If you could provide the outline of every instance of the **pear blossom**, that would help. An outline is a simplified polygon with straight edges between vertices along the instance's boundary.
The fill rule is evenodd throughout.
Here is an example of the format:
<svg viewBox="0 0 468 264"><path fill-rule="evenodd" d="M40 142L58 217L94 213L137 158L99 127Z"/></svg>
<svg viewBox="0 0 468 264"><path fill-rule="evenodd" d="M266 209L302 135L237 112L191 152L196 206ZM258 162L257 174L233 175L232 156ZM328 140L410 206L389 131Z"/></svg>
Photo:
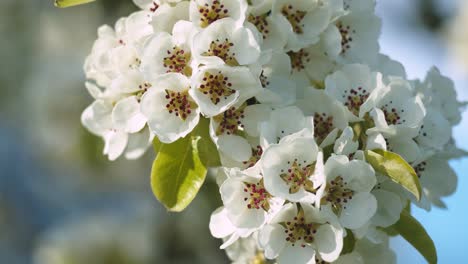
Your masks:
<svg viewBox="0 0 468 264"><path fill-rule="evenodd" d="M448 196L455 192L457 183L458 181L457 176L449 164L447 159L435 155L425 158L421 161L417 161L413 163L413 167L420 180L423 191L423 194L427 200L422 203L416 204L428 210L431 208L431 204L434 204L435 206L444 208L446 207L445 203L440 199L444 197Z"/></svg>
<svg viewBox="0 0 468 264"><path fill-rule="evenodd" d="M256 39L256 35L249 29L244 27L240 27L236 25L236 21L231 18L227 17L214 22L194 36L193 41L193 54L199 63L206 65L217 64L222 64L224 63L231 66L247 65L257 63L260 55L260 48L259 44L260 40Z"/></svg>
<svg viewBox="0 0 468 264"><path fill-rule="evenodd" d="M189 1L165 1L164 3L153 5L149 10L153 13L149 16L151 20L149 24L151 25L154 32L168 32L168 33L172 32L174 27L177 22L182 20L189 21L189 11L188 9L189 5Z"/></svg>
<svg viewBox="0 0 468 264"><path fill-rule="evenodd" d="M175 141L191 132L198 123L200 118L200 109L196 104L189 94L190 82L184 75L177 73L168 73L159 77L153 81L153 88L143 95L141 99L141 112L148 120L148 125L152 132L158 137L161 142L170 143Z"/></svg>
<svg viewBox="0 0 468 264"><path fill-rule="evenodd" d="M141 68L147 78L155 78L159 75L172 72L183 74L190 78L193 68L195 67L191 50L192 46L192 37L197 31L189 21L179 21L174 26L172 33L172 35L166 32L160 32L155 34L148 39L143 50L143 55L145 59L142 62Z"/></svg>
<svg viewBox="0 0 468 264"><path fill-rule="evenodd" d="M306 135L313 136L314 129L313 118L304 116L303 112L299 108L295 106L291 106L289 107L279 108L272 111L268 120L260 124L260 142L262 147L264 148L271 144L279 143L282 138L292 134L300 132Z"/></svg>
<svg viewBox="0 0 468 264"><path fill-rule="evenodd" d="M228 17L232 18L237 24L242 25L246 18L246 13L248 5L246 0L194 0L190 2L190 20L198 27L205 28L217 20L222 19Z"/></svg>
<svg viewBox="0 0 468 264"><path fill-rule="evenodd" d="M283 206L279 213L272 219L270 223L261 230L259 234L259 239L260 245L264 250L265 257L269 259L277 259L278 264L289 263L315 263L315 257L318 256L322 259L328 262L333 262L339 257L343 244L343 230L337 222L333 214L327 211L317 209L307 204L300 204L298 209L297 204L290 203Z"/></svg>
<svg viewBox="0 0 468 264"><path fill-rule="evenodd" d="M262 150L258 151L257 148L258 144L252 146L250 138L256 138L260 135L258 124L267 119L272 108L261 104L249 105L244 104L237 108L232 107L223 113L211 118L210 127L210 134L213 141L217 146L221 154L228 157L233 160L239 162L247 162L250 167L252 161L254 164L258 157L254 154L261 154Z"/></svg>
<svg viewBox="0 0 468 264"><path fill-rule="evenodd" d="M412 138L418 134L420 127L426 114L426 110L420 97L413 95L413 88L410 83L400 78L394 78L392 82L378 91L379 94L374 101L367 106L373 107L370 113L375 123L375 128L370 129L369 133L374 131L382 133L385 137L406 136Z"/></svg>
<svg viewBox="0 0 468 264"><path fill-rule="evenodd" d="M422 93L426 95L423 97L430 101L429 104L437 109L439 109L444 116L450 123L452 125L458 124L461 119L461 115L460 108L464 105L457 101L456 94L454 87L453 81L446 77L441 74L439 70L433 66L427 74L422 87ZM427 104L427 100L423 103Z"/></svg>
<svg viewBox="0 0 468 264"><path fill-rule="evenodd" d="M197 136L206 137L214 144L211 155L219 156L219 167L206 169L217 174L216 179L223 204L211 214L209 228L212 235L223 240L221 247L235 264L248 263L266 259L279 263L336 263L341 264L396 263L395 253L389 248L388 235L382 230L395 224L410 203L429 211L433 206L446 208L443 198L455 192L458 177L450 167L449 160L466 156L467 152L457 148L452 135L452 127L460 122L463 104L457 100L453 82L433 67L424 79L409 80L402 64L379 51L380 20L375 13L376 0L133 0L140 10L118 20L113 27L102 26L84 66L87 80L85 86L94 101L82 112L81 123L92 133L104 140L104 153L112 161L123 155L128 159L136 159L142 156L155 140L169 144L189 135L198 125ZM396 181L374 161L367 160L368 152L378 150L399 155L416 174L422 191L420 200ZM343 239L354 242L353 251L343 251ZM205 163L205 153L200 149L200 162Z"/></svg>
<svg viewBox="0 0 468 264"><path fill-rule="evenodd" d="M305 93L302 100L298 100L297 105L299 106L306 116L313 116L314 126L314 137L316 141L322 148L334 143L340 130L343 131L348 125L349 121L344 108L339 102L331 98L322 90L310 88Z"/></svg>
<svg viewBox="0 0 468 264"><path fill-rule="evenodd" d="M103 153L109 157L109 160L114 160L123 154L129 159L136 159L143 155L151 144L153 136L147 130L147 128L142 127L141 131L131 134L116 128L113 122L112 116L113 114L113 107L110 102L102 100L96 100L82 112L81 123L92 133L103 138L105 143Z"/></svg>
<svg viewBox="0 0 468 264"><path fill-rule="evenodd" d="M271 13L273 5L273 0L261 0L259 1L251 1L252 5L249 6L246 26L247 28L251 28L255 27L262 40L261 46L262 50L266 50L281 51L285 46L287 42L287 33L283 30L281 28L278 20L271 16Z"/></svg>
<svg viewBox="0 0 468 264"><path fill-rule="evenodd" d="M278 197L274 197L265 189L263 179L258 167L259 166L241 171L237 169L230 169L228 178L224 181L220 188L221 197L228 217L233 225L239 228L259 228L263 226L269 218L275 214L283 204L284 200Z"/></svg>
<svg viewBox="0 0 468 264"><path fill-rule="evenodd" d="M209 117L217 115L227 110L232 106L240 105L250 98L256 95L261 89L261 85L259 79L254 76L247 67L231 67L224 65L214 65L210 66L201 66L198 70L192 77L191 90L188 92L200 108L201 113Z"/></svg>
<svg viewBox="0 0 468 264"><path fill-rule="evenodd" d="M335 6L330 3L332 1L325 1L285 0L278 0L273 2L272 14L273 19L277 20L282 31L287 33L287 37L288 41L286 47L287 50L292 50L296 51L309 45L317 43L319 40L319 36L328 26L331 21L334 12L333 7Z"/></svg>
<svg viewBox="0 0 468 264"><path fill-rule="evenodd" d="M232 224L227 215L227 211L224 207L220 207L211 214L209 226L210 231L213 237L219 238L224 240L224 243L219 247L222 249L226 248L232 245L241 238L246 238L252 235L255 229L249 228L238 228Z"/></svg>
<svg viewBox="0 0 468 264"><path fill-rule="evenodd" d="M334 155L329 158L325 164L325 172L327 180L326 188L321 190L317 193L318 196L322 196L321 206L329 206L338 217L340 222L343 227L351 229L356 229L361 227L368 222L375 213L377 209L377 201L374 196L370 193L377 182L373 168L364 161L356 160L349 161L348 156L338 155ZM325 191L320 195L320 191Z"/></svg>
<svg viewBox="0 0 468 264"><path fill-rule="evenodd" d="M260 161L261 172L264 178L264 185L267 191L273 195L293 202L306 201L312 203L321 198L316 196L317 189L325 187L325 175L323 169L323 155L319 150L317 145L312 137L305 137L298 133L285 137L277 144L270 145L265 149Z"/></svg>
<svg viewBox="0 0 468 264"><path fill-rule="evenodd" d="M335 44L341 49L337 59L347 63L357 63L374 64L378 57L377 57L379 50L378 38L381 30L381 20L375 15L373 11L375 4L375 0L362 0L360 1L344 1L344 9L347 11L345 15L338 18L335 22L336 29L334 30L334 34L338 34L340 36Z"/></svg>
<svg viewBox="0 0 468 264"><path fill-rule="evenodd" d="M379 96L379 91L374 92L377 88L381 89L383 85L381 73L371 72L368 66L360 64L349 64L344 66L339 70L328 76L325 81L325 93L342 103L347 109L347 114L351 122L352 121L357 121L361 119L368 109L367 105L372 105L372 101Z"/></svg>
<svg viewBox="0 0 468 264"><path fill-rule="evenodd" d="M291 66L287 54L278 52L272 52L270 59L266 64L262 65L261 70L260 79L263 89L255 98L262 104L268 104L274 106L284 106L291 105L296 99L296 89L294 81L290 78Z"/></svg>

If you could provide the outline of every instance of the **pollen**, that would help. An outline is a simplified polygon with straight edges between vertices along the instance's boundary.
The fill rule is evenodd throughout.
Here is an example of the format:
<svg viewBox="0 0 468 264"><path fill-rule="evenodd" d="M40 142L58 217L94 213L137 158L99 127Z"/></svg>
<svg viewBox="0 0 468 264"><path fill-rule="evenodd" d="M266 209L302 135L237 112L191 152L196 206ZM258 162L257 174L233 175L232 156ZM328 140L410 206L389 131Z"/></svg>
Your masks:
<svg viewBox="0 0 468 264"><path fill-rule="evenodd" d="M313 243L316 235L319 224L307 222L305 218L303 208L299 208L298 215L288 221L280 223L285 228L285 232L286 236L285 240L290 243L294 246L299 246L303 248L306 246L306 243L309 244Z"/></svg>
<svg viewBox="0 0 468 264"><path fill-rule="evenodd" d="M207 56L216 56L222 59L227 65L232 66L237 66L239 65L235 57L236 53L232 52L231 49L234 45L232 42L230 42L227 38L222 41L218 39L215 40L211 42L208 51L203 53L202 55Z"/></svg>
<svg viewBox="0 0 468 264"><path fill-rule="evenodd" d="M331 203L333 209L338 215L344 207L346 210L346 205L353 197L354 191L348 188L347 187L347 182L344 181L342 176L338 176L328 184L326 188L326 195L322 199L322 203L327 203L325 202Z"/></svg>
<svg viewBox="0 0 468 264"><path fill-rule="evenodd" d="M359 115L359 111L362 104L366 101L370 94L367 90L360 86L358 88L349 90L346 90L344 94L343 95L344 100L345 100L344 104L348 109L351 112L355 115Z"/></svg>
<svg viewBox="0 0 468 264"><path fill-rule="evenodd" d="M341 53L343 54L347 52L351 47L351 43L353 42L353 35L357 32L348 25L345 25L340 22L339 22L335 25L337 26L341 36L341 44L342 48Z"/></svg>
<svg viewBox="0 0 468 264"><path fill-rule="evenodd" d="M284 17L288 20L292 27L293 31L297 34L303 34L303 30L304 24L302 24L302 21L307 13L303 11L297 10L291 5L286 5L282 8L281 12Z"/></svg>
<svg viewBox="0 0 468 264"><path fill-rule="evenodd" d="M309 52L308 52L303 49L298 50L300 51L295 52L291 51L287 52L290 58L293 71L299 72L305 69L305 65L310 62L310 56Z"/></svg>
<svg viewBox="0 0 468 264"><path fill-rule="evenodd" d="M186 52L186 51L176 46L174 46L171 50L167 50L167 56L163 58L163 64L166 69L167 74L168 73L173 72L177 73L181 73L187 76L191 76L192 72L192 70L190 66L189 67L189 62L191 58L191 56L190 52Z"/></svg>
<svg viewBox="0 0 468 264"><path fill-rule="evenodd" d="M267 191L264 186L263 181L263 179L256 183L244 183L245 187L244 188L244 192L248 194L246 198L243 199L248 202L247 204L247 208L250 209L262 209L265 211L269 211L270 207L269 201L272 197Z"/></svg>
<svg viewBox="0 0 468 264"><path fill-rule="evenodd" d="M292 164L287 171L281 174L280 176L284 182L286 182L290 188L289 189L289 193L292 194L297 193L302 187L306 190L311 192L315 192L312 181L308 178L313 174L315 170L315 164L306 165L304 160L304 164L300 163L296 158Z"/></svg>
<svg viewBox="0 0 468 264"><path fill-rule="evenodd" d="M216 74L213 74L206 72L202 81L198 88L202 93L208 96L213 104L217 105L222 99L226 99L232 95L236 92L232 87L232 83L230 82L228 77L225 77L220 71Z"/></svg>
<svg viewBox="0 0 468 264"><path fill-rule="evenodd" d="M268 20L267 22L266 18L268 17L268 13L264 13L266 14L255 16L251 14L250 14L248 18L248 21L253 24L262 35L262 38L265 39L267 38L270 32Z"/></svg>
<svg viewBox="0 0 468 264"><path fill-rule="evenodd" d="M237 132L241 129L243 129L244 125L242 124L242 120L244 117L244 110L245 106L242 106L237 109L233 107L230 108L223 113L219 115L214 117L214 120L218 122L219 124L217 130L216 128L216 133L217 135L221 135L225 134L228 135L232 135L237 134Z"/></svg>
<svg viewBox="0 0 468 264"><path fill-rule="evenodd" d="M259 77L262 87L265 88L269 85L270 85L270 83L267 76L264 75L264 72L263 69Z"/></svg>
<svg viewBox="0 0 468 264"><path fill-rule="evenodd" d="M259 144L256 148L252 148L252 155L248 161L244 161L243 163L245 166L246 164L248 168L253 167L260 159L263 153L263 150L261 146Z"/></svg>
<svg viewBox="0 0 468 264"><path fill-rule="evenodd" d="M187 118L192 112L193 108L197 107L195 105L190 99L187 91L183 92L177 92L166 90L166 95L165 97L167 101L166 108L170 114L173 114L178 117L182 120L185 121Z"/></svg>
<svg viewBox="0 0 468 264"><path fill-rule="evenodd" d="M421 179L422 174L425 171L427 163L424 161L420 163L413 167L415 172L419 179L420 177Z"/></svg>
<svg viewBox="0 0 468 264"><path fill-rule="evenodd" d="M381 108L384 114L386 122L389 124L394 125L399 125L405 123L406 121L403 117L402 119L401 113L405 113L404 112L403 108L402 110L397 109L394 107L392 107L393 101L390 101L390 102L386 104Z"/></svg>
<svg viewBox="0 0 468 264"><path fill-rule="evenodd" d="M334 128L333 121L333 116L329 116L325 113L315 113L314 116L314 135L316 140L318 144L322 143L323 141L329 134Z"/></svg>
<svg viewBox="0 0 468 264"><path fill-rule="evenodd" d="M349 26L342 24L344 23L339 22L335 25L337 26L341 36L341 53L343 54L347 52L351 47L351 43L353 42L353 35L356 34L356 30L353 29Z"/></svg>
<svg viewBox="0 0 468 264"><path fill-rule="evenodd" d="M215 0L210 4L206 3L202 6L198 6L198 13L199 11L201 17L200 25L203 29L209 25L215 21L229 16L229 11L221 1Z"/></svg>

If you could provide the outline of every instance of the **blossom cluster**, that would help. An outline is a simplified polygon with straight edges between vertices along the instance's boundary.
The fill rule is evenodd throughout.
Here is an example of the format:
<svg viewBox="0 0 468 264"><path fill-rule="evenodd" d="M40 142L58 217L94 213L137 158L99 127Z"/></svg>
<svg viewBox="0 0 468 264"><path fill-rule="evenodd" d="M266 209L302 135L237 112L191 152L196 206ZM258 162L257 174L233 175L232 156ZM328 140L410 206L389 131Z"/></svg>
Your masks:
<svg viewBox="0 0 468 264"><path fill-rule="evenodd" d="M190 134L203 117L210 120L210 136L217 148L221 161L217 180L223 204L212 214L209 226L213 236L223 239L222 247L235 263L247 263L261 254L267 259L285 263L394 263L395 255L388 245L388 236L384 229L396 223L409 201L429 211L432 206L445 207L442 197L454 193L457 178L447 161L462 155L452 140L451 128L461 121L460 106L452 82L435 68L431 69L424 80L408 80L402 65L379 52L380 19L375 15L375 0L133 0L142 9L116 22L115 27L103 26L98 30L98 38L85 62L86 86L95 101L82 113L82 124L105 141L104 152L112 161L122 155L132 160L142 156L155 137L164 144L170 144ZM414 169L422 187L421 199L417 200L411 193L375 168L367 160L365 151L377 149L399 154ZM350 237L355 241L352 250L344 250L345 241Z"/></svg>

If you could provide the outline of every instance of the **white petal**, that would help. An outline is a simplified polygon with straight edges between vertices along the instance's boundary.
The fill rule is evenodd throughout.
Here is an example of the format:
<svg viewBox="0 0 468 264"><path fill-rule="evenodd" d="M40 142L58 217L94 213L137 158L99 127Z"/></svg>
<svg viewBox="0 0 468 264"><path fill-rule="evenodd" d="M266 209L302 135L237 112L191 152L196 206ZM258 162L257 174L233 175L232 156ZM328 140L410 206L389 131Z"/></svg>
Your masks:
<svg viewBox="0 0 468 264"><path fill-rule="evenodd" d="M343 230L340 228L336 228L328 224L324 224L318 228L315 238L314 244L315 244L318 253L322 259L328 262L332 262L336 260L339 256L343 246Z"/></svg>
<svg viewBox="0 0 468 264"><path fill-rule="evenodd" d="M369 221L370 219L375 213L377 209L377 202L375 198L372 194L363 192L354 195L352 199L348 201L348 202L341 213L340 217L340 221L345 228L356 229L362 227L365 223Z"/></svg>
<svg viewBox="0 0 468 264"><path fill-rule="evenodd" d="M153 137L150 132L148 128L144 128L143 130L137 133L131 134L129 136L127 147L125 151L125 158L130 160L134 160L140 158L147 150L151 145Z"/></svg>
<svg viewBox="0 0 468 264"><path fill-rule="evenodd" d="M132 96L127 98L120 100L115 106L112 112L112 118L115 128L123 131L129 133L135 133L141 130L146 124L147 118L140 112L140 105L135 96Z"/></svg>
<svg viewBox="0 0 468 264"><path fill-rule="evenodd" d="M307 246L303 248L299 243L294 246L291 245L291 243L287 243L286 247L283 249L278 257L278 264L288 264L292 263L303 264L314 264L315 262L315 251L309 246Z"/></svg>
<svg viewBox="0 0 468 264"><path fill-rule="evenodd" d="M247 140L239 136L235 135L220 135L217 140L217 144L220 150L225 154L237 161L244 161L248 160L252 155L252 149L250 145Z"/></svg>
<svg viewBox="0 0 468 264"><path fill-rule="evenodd" d="M259 235L259 244L264 250L265 257L269 259L275 259L280 253L286 245L286 236L284 232L284 228L278 224L273 224L265 226L260 232Z"/></svg>
<svg viewBox="0 0 468 264"><path fill-rule="evenodd" d="M113 161L117 159L124 151L126 147L128 140L128 135L127 133L119 132L114 130L109 132L105 135L105 139L104 154L108 156L109 160Z"/></svg>
<svg viewBox="0 0 468 264"><path fill-rule="evenodd" d="M395 223L399 220L401 211L403 210L403 206L400 197L394 193L383 190L376 190L372 192L377 200L377 210L376 214L372 217L372 221L374 225L383 227L387 227Z"/></svg>
<svg viewBox="0 0 468 264"><path fill-rule="evenodd" d="M260 133L259 130L259 124L264 121L268 119L272 110L271 109L271 108L262 104L256 104L258 105L253 105L247 106L244 110L244 114L245 116L242 122L244 126L245 132L249 135L254 137L258 137Z"/></svg>
<svg viewBox="0 0 468 264"><path fill-rule="evenodd" d="M211 214L209 228L212 235L217 238L222 238L226 237L235 232L235 228L232 224L227 217L227 213L224 207L221 207L217 209Z"/></svg>
<svg viewBox="0 0 468 264"><path fill-rule="evenodd" d="M101 89L94 84L89 82L86 82L85 85L90 95L95 99L99 99L101 97L102 93Z"/></svg>
<svg viewBox="0 0 468 264"><path fill-rule="evenodd" d="M81 122L88 130L94 134L99 136L103 136L107 131L113 127L111 113L112 115L112 104L106 101L101 100L97 100L94 102L84 110L81 116Z"/></svg>

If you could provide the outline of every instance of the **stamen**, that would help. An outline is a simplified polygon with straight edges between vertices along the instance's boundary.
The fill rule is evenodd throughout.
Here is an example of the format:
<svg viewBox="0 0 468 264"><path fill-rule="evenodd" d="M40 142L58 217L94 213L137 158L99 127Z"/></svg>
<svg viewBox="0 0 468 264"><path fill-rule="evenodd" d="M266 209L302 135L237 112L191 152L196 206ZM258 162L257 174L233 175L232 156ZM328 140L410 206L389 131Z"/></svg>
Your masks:
<svg viewBox="0 0 468 264"><path fill-rule="evenodd" d="M206 72L202 81L198 88L202 93L209 96L213 104L217 105L221 100L221 98L226 99L237 91L230 88L232 84L227 76L226 78L219 70L218 74L213 74Z"/></svg>

